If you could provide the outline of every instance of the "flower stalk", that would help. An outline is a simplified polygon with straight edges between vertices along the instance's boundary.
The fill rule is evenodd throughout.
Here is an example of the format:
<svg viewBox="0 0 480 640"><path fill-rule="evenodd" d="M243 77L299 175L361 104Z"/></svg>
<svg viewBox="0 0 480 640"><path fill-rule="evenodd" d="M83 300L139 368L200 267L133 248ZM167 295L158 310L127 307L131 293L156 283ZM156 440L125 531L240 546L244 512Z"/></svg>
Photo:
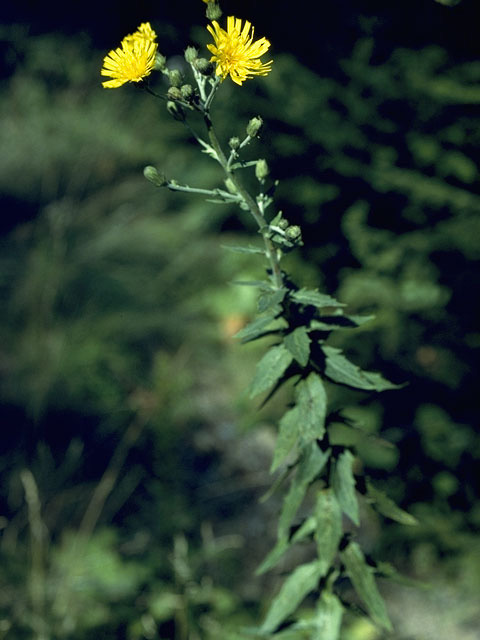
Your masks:
<svg viewBox="0 0 480 640"><path fill-rule="evenodd" d="M328 391L333 384L359 391L381 392L399 387L375 372L365 371L349 361L339 348L330 346L327 341L333 331L359 327L369 319L346 314L342 303L327 294L295 285L281 269L280 262L283 254L302 244L301 228L287 220L281 211L267 222L266 211L272 203L271 189L263 190L270 173L266 159L242 160L239 154L260 132L264 121L259 117L251 118L244 139L232 135L225 152L216 132L211 113L214 99L223 81L228 77L237 85L254 76L266 76L271 70L272 61L263 62L259 59L271 46L265 38L254 41L254 30L250 22L229 16L226 31L214 20L207 27L215 42L207 45L212 59L199 58L196 49L190 47L184 52L197 87L184 83L181 75L164 67L160 70L169 77L170 86L165 97L167 110L174 119L183 123L204 152L221 166L226 189L193 187L167 179L152 166L144 168L145 177L156 186L175 191L206 196L210 201L236 204L252 216L263 239L263 247L235 247L243 252L264 254L268 263L268 279L242 283L258 287L258 317L235 335L245 343L272 335L276 339L260 360L249 389L250 398L266 392L266 403L286 381L290 381L294 390L292 401L280 421L271 472L280 471L277 484L290 481L279 519L276 543L259 568L258 573L271 570L291 546L307 538L317 541L317 558L295 569L287 578L271 605L259 630L261 637L276 637L276 631L284 625L300 630L311 627L311 637L324 638L328 628L328 640L338 640L343 611L341 582L348 577L373 621L385 630L392 630L388 614L374 579L375 570L366 560L351 532L361 524L358 494L362 493L378 511L405 524L415 524L414 520L363 478L357 481L354 450L349 439L331 444L330 429L332 422L344 422L345 428L351 426L341 412L330 409ZM102 74L113 77L104 86L114 88L126 82L136 82L150 74L150 57L153 29L146 23L122 42L122 54L107 56ZM320 594L314 618L291 624L289 619L306 596L313 591ZM254 196L244 185L238 170L253 168L261 190ZM295 517L309 491L314 511L295 529ZM199 135L188 120L192 111L201 116L207 134ZM217 0L203 0L211 11L217 11ZM345 517L352 523L344 530Z"/></svg>

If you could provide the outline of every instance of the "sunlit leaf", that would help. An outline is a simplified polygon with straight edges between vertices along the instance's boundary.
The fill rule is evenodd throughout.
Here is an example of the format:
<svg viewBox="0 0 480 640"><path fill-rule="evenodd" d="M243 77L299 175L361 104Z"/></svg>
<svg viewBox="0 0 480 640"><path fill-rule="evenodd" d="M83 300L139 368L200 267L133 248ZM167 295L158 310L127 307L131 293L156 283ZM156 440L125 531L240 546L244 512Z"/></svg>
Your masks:
<svg viewBox="0 0 480 640"><path fill-rule="evenodd" d="M292 449L299 436L300 430L300 412L299 407L295 406L283 415L279 423L279 430L276 442L273 459L270 471L274 472L286 458Z"/></svg>
<svg viewBox="0 0 480 640"><path fill-rule="evenodd" d="M330 450L324 452L314 442L304 450L302 457L299 462L289 490L284 500L278 526L278 538L288 536L289 530L297 511L301 504L305 496L306 491L309 485L318 475L322 470L326 463L330 454Z"/></svg>
<svg viewBox="0 0 480 640"><path fill-rule="evenodd" d="M253 397L265 391L275 384L281 377L292 361L293 357L289 351L282 344L271 347L257 364L256 372L253 380L249 388L250 397Z"/></svg>
<svg viewBox="0 0 480 640"><path fill-rule="evenodd" d="M325 432L325 422L327 407L327 395L322 380L318 374L313 372L305 379L300 381L296 388L296 395L297 405L299 409L299 431L305 442L314 439L321 439Z"/></svg>
<svg viewBox="0 0 480 640"><path fill-rule="evenodd" d="M346 570L358 595L366 606L370 616L374 622L387 630L392 631L392 626L386 608L384 601L378 590L373 573L373 568L368 565L359 546L356 542L350 542L347 546L341 553L341 558L345 566Z"/></svg>
<svg viewBox="0 0 480 640"><path fill-rule="evenodd" d="M299 327L284 337L284 343L286 347L301 366L305 367L308 363L310 352L310 343L311 341L305 327Z"/></svg>
<svg viewBox="0 0 480 640"><path fill-rule="evenodd" d="M359 517L358 502L355 490L355 481L352 470L354 459L353 454L348 450L344 450L338 457L333 467L332 474L332 486L342 510L358 527L359 523Z"/></svg>
<svg viewBox="0 0 480 640"><path fill-rule="evenodd" d="M339 302L335 299L327 294L323 294L315 290L303 288L291 294L291 296L295 301L305 305L309 305L314 306L320 309L330 307L341 307L345 306L344 304Z"/></svg>
<svg viewBox="0 0 480 640"><path fill-rule="evenodd" d="M268 611L264 622L261 628L262 632L273 632L288 616L294 612L297 607L308 594L316 587L321 576L321 568L316 560L313 562L299 566L289 576L283 584L279 592L274 599Z"/></svg>
<svg viewBox="0 0 480 640"><path fill-rule="evenodd" d="M397 385L387 380L378 373L363 370L351 362L343 355L341 350L330 346L323 346L322 348L326 356L325 375L333 381L356 389L381 391L401 388L402 385Z"/></svg>
<svg viewBox="0 0 480 640"><path fill-rule="evenodd" d="M342 511L336 496L332 489L326 489L318 493L317 500L315 507L314 516L316 525L315 538L317 545L317 554L319 561L322 565L322 575L324 575L332 564L335 557L338 551L338 547L342 536Z"/></svg>

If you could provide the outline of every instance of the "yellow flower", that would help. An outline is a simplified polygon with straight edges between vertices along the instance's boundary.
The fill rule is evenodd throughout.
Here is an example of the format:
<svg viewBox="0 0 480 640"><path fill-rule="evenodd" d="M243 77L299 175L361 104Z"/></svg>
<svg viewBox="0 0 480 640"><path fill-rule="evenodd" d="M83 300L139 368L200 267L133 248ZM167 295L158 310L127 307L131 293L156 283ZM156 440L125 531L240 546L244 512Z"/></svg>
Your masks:
<svg viewBox="0 0 480 640"><path fill-rule="evenodd" d="M157 49L156 35L149 23L142 23L136 32L125 37L121 42L121 46L110 52L104 59L101 75L110 77L112 79L102 82L103 88L117 88L128 82L138 82L150 74L154 68Z"/></svg>
<svg viewBox="0 0 480 640"><path fill-rule="evenodd" d="M246 21L242 30L242 20L229 15L227 19L227 31L221 28L215 20L207 28L213 37L215 44L208 44L207 47L213 55L209 61L216 63L216 75L221 76L222 81L229 75L236 84L242 85L243 81L255 75L267 75L271 70L272 61L263 64L259 59L270 47L270 42L264 37L253 43L254 29L250 22Z"/></svg>
<svg viewBox="0 0 480 640"><path fill-rule="evenodd" d="M149 22L145 23L142 23L134 33L129 35L124 38L124 40L144 39L148 41L155 42L157 36L155 32L152 28Z"/></svg>

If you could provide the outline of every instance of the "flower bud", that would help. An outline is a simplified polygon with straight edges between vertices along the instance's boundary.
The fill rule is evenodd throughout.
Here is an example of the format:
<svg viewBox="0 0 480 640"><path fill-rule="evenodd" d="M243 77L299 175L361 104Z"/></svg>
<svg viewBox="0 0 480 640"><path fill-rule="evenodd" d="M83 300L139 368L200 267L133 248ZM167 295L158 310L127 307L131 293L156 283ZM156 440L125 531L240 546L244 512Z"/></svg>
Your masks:
<svg viewBox="0 0 480 640"><path fill-rule="evenodd" d="M257 135L262 127L263 123L262 117L258 116L251 119L248 124L246 130L247 135L253 138Z"/></svg>
<svg viewBox="0 0 480 640"><path fill-rule="evenodd" d="M167 97L171 99L172 100L182 100L183 96L181 90L177 87L173 86L168 89L167 93Z"/></svg>
<svg viewBox="0 0 480 640"><path fill-rule="evenodd" d="M206 9L206 17L210 20L217 20L222 16L222 12L219 5L215 2L208 2Z"/></svg>
<svg viewBox="0 0 480 640"><path fill-rule="evenodd" d="M155 62L154 69L158 71L164 71L166 67L166 57L161 54L162 53L157 53L155 58Z"/></svg>
<svg viewBox="0 0 480 640"><path fill-rule="evenodd" d="M255 167L255 174L257 179L262 183L269 174L269 168L267 163L265 159L259 159L256 164Z"/></svg>
<svg viewBox="0 0 480 640"><path fill-rule="evenodd" d="M158 187L166 186L168 182L163 174L159 174L156 168L152 166L146 166L144 169L144 177Z"/></svg>
<svg viewBox="0 0 480 640"><path fill-rule="evenodd" d="M187 101L187 102L193 99L194 95L194 91L193 87L189 84L183 84L180 89L183 99Z"/></svg>
<svg viewBox="0 0 480 640"><path fill-rule="evenodd" d="M167 109L167 110L176 120L183 121L185 120L185 115L183 110L181 106L177 103L173 101L169 100L166 105Z"/></svg>
<svg viewBox="0 0 480 640"><path fill-rule="evenodd" d="M188 46L185 51L184 55L185 59L189 64L193 64L196 60L198 57L198 52L196 48L191 46Z"/></svg>
<svg viewBox="0 0 480 640"><path fill-rule="evenodd" d="M277 225L280 229L285 230L289 227L289 222L285 219L281 219L278 223L278 225Z"/></svg>
<svg viewBox="0 0 480 640"><path fill-rule="evenodd" d="M299 226L297 225L292 225L287 228L285 232L287 238L293 241L299 241L301 238L301 230Z"/></svg>
<svg viewBox="0 0 480 640"><path fill-rule="evenodd" d="M241 143L240 139L237 137L231 137L228 144L229 144L229 147L233 150L237 150L239 147Z"/></svg>
<svg viewBox="0 0 480 640"><path fill-rule="evenodd" d="M209 76L213 74L214 68L214 64L210 62L204 58L197 58L194 64L195 68L203 75Z"/></svg>
<svg viewBox="0 0 480 640"><path fill-rule="evenodd" d="M168 74L170 83L172 87L179 87L182 83L182 76L181 72L177 69L172 69L174 70L169 70Z"/></svg>

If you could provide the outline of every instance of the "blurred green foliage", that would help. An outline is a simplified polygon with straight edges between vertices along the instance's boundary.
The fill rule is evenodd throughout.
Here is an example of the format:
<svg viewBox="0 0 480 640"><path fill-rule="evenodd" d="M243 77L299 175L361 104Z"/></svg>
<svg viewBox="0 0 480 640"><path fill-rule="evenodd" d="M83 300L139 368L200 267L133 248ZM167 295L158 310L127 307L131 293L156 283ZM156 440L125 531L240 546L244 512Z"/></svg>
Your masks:
<svg viewBox="0 0 480 640"><path fill-rule="evenodd" d="M271 507L256 505L272 449L271 424L278 414L276 406L264 408L259 421L244 396L259 348L234 345L230 337L255 313L251 291L230 282L261 277L260 267L248 256L222 251L221 244L236 243L245 230L236 210L156 190L143 179L142 168L148 163L191 185L218 186L206 157L201 160L182 128L168 119L161 103L131 86L115 93L100 89L101 52L91 51L86 41L51 36L31 37L19 26L0 33L16 63L11 75L3 80L0 104L0 176L4 230L0 267L2 305L0 350L3 446L0 458L1 513L0 638L86 638L237 638L234 629L253 620L264 606L261 582L254 587L251 575L273 533ZM354 312L374 313L376 319L362 327L360 339L347 331L336 342L359 363L410 386L368 402L358 393L333 398L368 436L362 450L371 475L388 494L418 517L419 527L402 527L372 519L363 535L371 547L415 576L458 585L458 624L472 623L478 615L470 606L480 573L477 534L480 523L476 461L479 455L477 390L479 249L480 62L452 64L442 49L395 50L389 58L377 58L374 41L366 37L328 78L319 77L288 56L276 56L273 74L240 90L225 83L216 109L229 138L257 111L267 123L265 157L280 180L278 204L290 221L302 225L305 248L286 260L286 267L300 283L334 293ZM260 428L246 456L230 425ZM353 621L344 639L379 638L377 631Z"/></svg>

